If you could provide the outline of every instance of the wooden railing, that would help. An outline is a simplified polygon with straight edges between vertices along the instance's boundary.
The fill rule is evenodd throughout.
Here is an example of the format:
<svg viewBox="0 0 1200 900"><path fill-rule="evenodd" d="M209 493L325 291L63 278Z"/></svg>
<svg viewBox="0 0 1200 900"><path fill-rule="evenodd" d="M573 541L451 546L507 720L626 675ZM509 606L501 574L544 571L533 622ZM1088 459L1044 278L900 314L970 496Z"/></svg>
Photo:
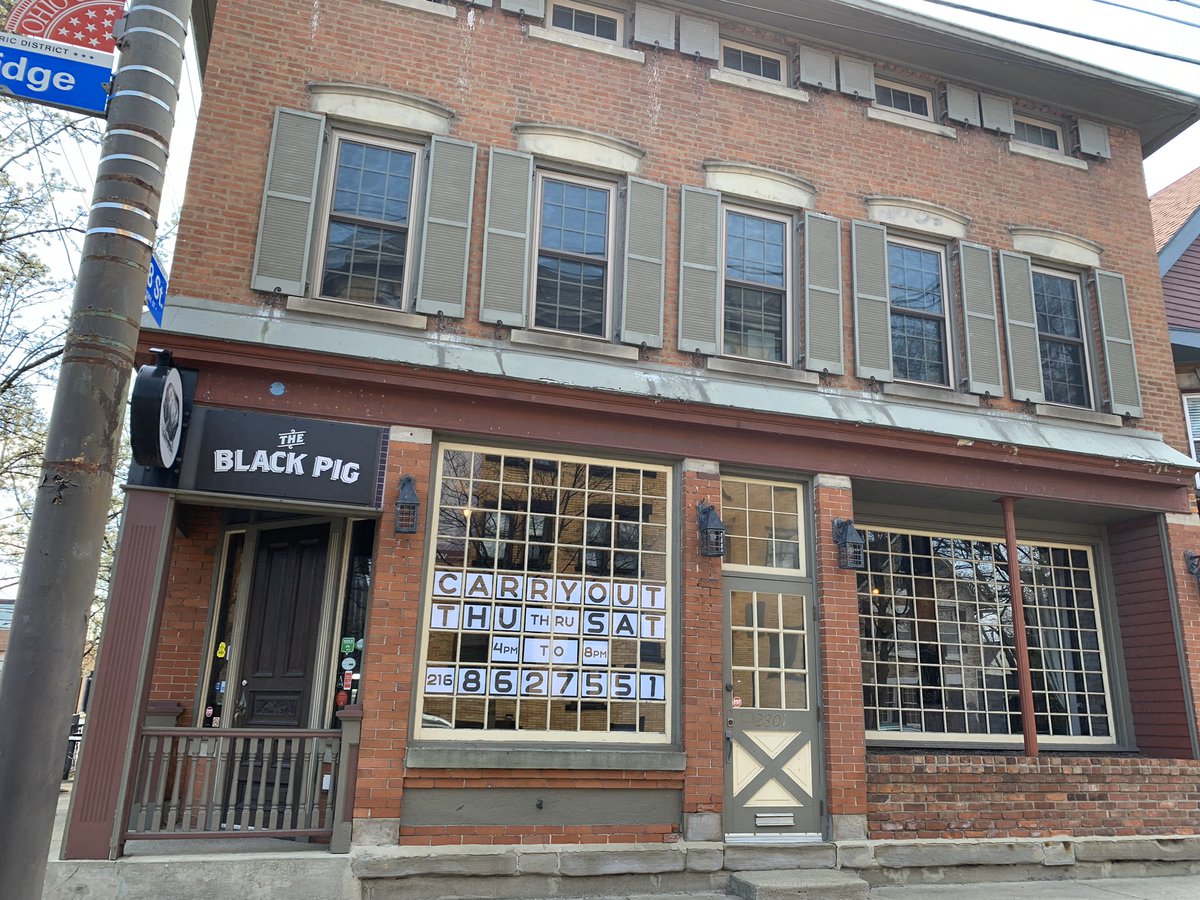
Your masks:
<svg viewBox="0 0 1200 900"><path fill-rule="evenodd" d="M342 754L342 731L263 730L191 728L143 728L129 790L130 808L125 839L273 837L331 837L346 805L341 783L347 780Z"/></svg>

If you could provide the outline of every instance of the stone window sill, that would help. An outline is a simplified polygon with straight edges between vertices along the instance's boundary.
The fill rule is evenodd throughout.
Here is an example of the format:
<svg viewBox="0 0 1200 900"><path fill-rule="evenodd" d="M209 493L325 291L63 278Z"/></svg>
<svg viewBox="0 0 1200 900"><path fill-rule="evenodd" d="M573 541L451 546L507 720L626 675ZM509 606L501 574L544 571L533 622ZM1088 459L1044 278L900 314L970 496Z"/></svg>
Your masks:
<svg viewBox="0 0 1200 900"><path fill-rule="evenodd" d="M530 24L528 28L528 37L565 45L641 64L646 60L643 52L628 49L606 41L575 33Z"/></svg>
<svg viewBox="0 0 1200 900"><path fill-rule="evenodd" d="M383 307L337 300L321 300L302 297L288 296L286 306L289 311L299 312L350 320L423 331L427 328L427 316Z"/></svg>
<svg viewBox="0 0 1200 900"><path fill-rule="evenodd" d="M1013 140L1010 140L1008 146L1010 153L1044 160L1053 163L1085 171L1089 168L1086 161L1067 156L1059 152Z"/></svg>
<svg viewBox="0 0 1200 900"><path fill-rule="evenodd" d="M785 381L807 385L819 385L819 376L815 373L793 369L785 366L731 358L713 357L708 359L706 366L708 371L734 375L741 375L749 377Z"/></svg>
<svg viewBox="0 0 1200 900"><path fill-rule="evenodd" d="M452 19L457 18L457 8L427 0L381 0L383 2L426 13Z"/></svg>
<svg viewBox="0 0 1200 900"><path fill-rule="evenodd" d="M739 73L716 69L710 69L709 74L710 81L716 82L768 94L798 102L805 103L809 102L809 94L803 90L789 87L782 84Z"/></svg>
<svg viewBox="0 0 1200 900"><path fill-rule="evenodd" d="M406 766L411 769L446 769L469 768L504 769L564 769L597 770L684 771L686 767L686 755L676 750L646 749L554 749L499 747L493 748L479 747L477 743L474 747L412 746L406 752Z"/></svg>
<svg viewBox="0 0 1200 900"><path fill-rule="evenodd" d="M1040 417L1065 420L1089 424L1093 424L1120 428L1124 425L1121 417L1114 414L1085 409L1046 403L1039 403L1034 405L1034 411Z"/></svg>
<svg viewBox="0 0 1200 900"><path fill-rule="evenodd" d="M641 357L637 347L613 344L560 334L536 331L514 329L511 334L511 341L515 344L597 356L628 361L636 361Z"/></svg>
<svg viewBox="0 0 1200 900"><path fill-rule="evenodd" d="M866 110L866 118L873 120L880 121L951 139L957 139L957 133L955 129L926 120L884 108L869 106Z"/></svg>
<svg viewBox="0 0 1200 900"><path fill-rule="evenodd" d="M883 392L885 396L978 408L981 404L979 397L975 395L959 393L949 388L941 388L902 382L891 382L883 384Z"/></svg>

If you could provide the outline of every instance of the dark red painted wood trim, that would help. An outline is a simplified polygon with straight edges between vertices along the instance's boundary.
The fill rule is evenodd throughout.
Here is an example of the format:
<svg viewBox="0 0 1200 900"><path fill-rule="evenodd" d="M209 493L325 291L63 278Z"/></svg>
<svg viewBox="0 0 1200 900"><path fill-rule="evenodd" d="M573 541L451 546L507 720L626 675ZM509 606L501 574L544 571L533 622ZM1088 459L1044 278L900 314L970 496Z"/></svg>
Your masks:
<svg viewBox="0 0 1200 900"><path fill-rule="evenodd" d="M118 851L115 829L121 829L126 812L119 809L122 785L129 767L129 754L145 713L146 692L138 689L146 684L153 664L153 635L157 634L161 603L159 573L169 566L161 557L168 552L173 503L166 493L132 490L127 493L125 513L94 682L88 721L67 824L63 855L68 859L109 859Z"/></svg>

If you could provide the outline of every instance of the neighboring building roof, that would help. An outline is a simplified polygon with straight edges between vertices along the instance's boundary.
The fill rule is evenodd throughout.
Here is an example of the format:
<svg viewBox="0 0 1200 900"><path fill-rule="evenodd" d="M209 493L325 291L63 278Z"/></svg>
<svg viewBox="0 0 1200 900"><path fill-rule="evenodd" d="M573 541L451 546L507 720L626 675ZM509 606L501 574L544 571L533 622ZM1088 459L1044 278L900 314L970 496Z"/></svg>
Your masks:
<svg viewBox="0 0 1200 900"><path fill-rule="evenodd" d="M1167 186L1150 197L1150 204L1156 248L1160 253L1168 243L1188 221L1200 206L1200 167Z"/></svg>

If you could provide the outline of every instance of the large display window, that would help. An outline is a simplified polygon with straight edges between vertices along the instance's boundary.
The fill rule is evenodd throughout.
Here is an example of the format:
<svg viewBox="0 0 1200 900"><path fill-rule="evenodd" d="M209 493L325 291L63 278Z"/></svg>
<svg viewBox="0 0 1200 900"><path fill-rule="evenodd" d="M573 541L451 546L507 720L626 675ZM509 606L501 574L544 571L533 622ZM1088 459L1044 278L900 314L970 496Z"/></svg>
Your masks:
<svg viewBox="0 0 1200 900"><path fill-rule="evenodd" d="M671 624L670 470L664 467L550 454L444 445L437 456L435 525L425 590L418 736L443 740L467 731L471 739L547 738L584 741L611 734L632 742L667 742L670 718Z"/></svg>

